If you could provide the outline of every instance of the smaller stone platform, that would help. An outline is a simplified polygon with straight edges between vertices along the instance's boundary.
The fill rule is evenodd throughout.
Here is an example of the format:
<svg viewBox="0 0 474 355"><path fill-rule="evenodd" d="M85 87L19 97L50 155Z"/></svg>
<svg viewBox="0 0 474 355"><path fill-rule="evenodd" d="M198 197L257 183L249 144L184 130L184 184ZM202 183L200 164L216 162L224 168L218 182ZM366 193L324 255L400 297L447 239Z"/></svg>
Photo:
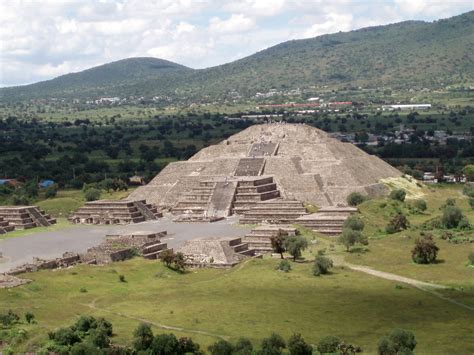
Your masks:
<svg viewBox="0 0 474 355"><path fill-rule="evenodd" d="M219 238L203 238L186 241L177 251L183 253L186 259L185 263L189 266L194 267L207 267L222 268L233 267L241 261L249 257L254 256L254 251L249 248L247 243L242 242L242 238Z"/></svg>
<svg viewBox="0 0 474 355"><path fill-rule="evenodd" d="M8 232L13 231L15 227L12 225L2 217L0 217L0 234L5 234Z"/></svg>
<svg viewBox="0 0 474 355"><path fill-rule="evenodd" d="M249 248L255 251L255 253L260 254L268 253L273 251L271 243L271 238L275 236L295 236L297 233L297 229L289 225L273 225L265 224L259 226L255 228L248 234L244 237L242 241L248 244Z"/></svg>
<svg viewBox="0 0 474 355"><path fill-rule="evenodd" d="M259 202L245 211L244 211L239 220L239 224L258 224L262 223L279 224L293 224L298 218L307 214L307 212L302 202L293 200L276 199L274 200Z"/></svg>
<svg viewBox="0 0 474 355"><path fill-rule="evenodd" d="M295 223L310 229L318 233L329 236L337 236L341 234L343 229L343 226L347 218L353 213L358 212L357 208L351 207L326 207L320 209L315 213L303 216L297 219Z"/></svg>
<svg viewBox="0 0 474 355"><path fill-rule="evenodd" d="M15 230L22 230L42 226L46 227L56 223L56 219L52 218L49 214L47 214L36 206L0 206L0 220L9 223L3 226L0 225L4 231L6 226L8 230L12 225Z"/></svg>
<svg viewBox="0 0 474 355"><path fill-rule="evenodd" d="M133 201L127 200L97 200L99 201L86 202L86 204L82 207L71 217L69 219L72 223L93 224L126 224L143 222L149 220L154 220L162 216L162 213L157 210L157 208L148 203L144 200L137 200Z"/></svg>

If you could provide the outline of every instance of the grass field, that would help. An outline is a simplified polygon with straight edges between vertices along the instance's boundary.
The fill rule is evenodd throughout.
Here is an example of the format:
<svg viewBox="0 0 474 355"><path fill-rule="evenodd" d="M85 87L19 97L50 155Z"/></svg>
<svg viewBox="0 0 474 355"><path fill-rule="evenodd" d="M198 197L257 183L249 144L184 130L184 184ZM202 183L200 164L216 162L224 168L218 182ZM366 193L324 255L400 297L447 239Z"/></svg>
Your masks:
<svg viewBox="0 0 474 355"><path fill-rule="evenodd" d="M322 277L311 276L311 263L292 264L293 270L287 274L274 270L278 260L268 259L251 261L230 270L198 269L182 275L169 270L156 262L135 259L103 267L81 266L72 269L53 272L45 271L27 275L35 281L28 285L9 290L0 290L0 310L11 308L20 313L30 310L36 315L39 324L26 327L30 336L27 342L21 345L21 351L46 340L48 331L71 323L81 314L104 316L114 324L117 343L130 343L132 331L141 319L152 322L155 333L164 332L156 323L186 329L175 334L179 336L190 336L206 347L220 336L231 339L246 335L256 343L273 331L287 337L294 332L300 332L310 342L314 344L325 335L333 334L361 346L368 353L374 353L378 339L395 327L402 327L414 331L418 341L417 354L468 353L474 352L474 345L470 340L472 328L472 313L416 289L395 287L395 283L339 268L330 275ZM117 279L120 274L125 275L127 282L122 284ZM195 334L196 330L208 332L214 335ZM80 288L85 288L87 293L79 292Z"/></svg>

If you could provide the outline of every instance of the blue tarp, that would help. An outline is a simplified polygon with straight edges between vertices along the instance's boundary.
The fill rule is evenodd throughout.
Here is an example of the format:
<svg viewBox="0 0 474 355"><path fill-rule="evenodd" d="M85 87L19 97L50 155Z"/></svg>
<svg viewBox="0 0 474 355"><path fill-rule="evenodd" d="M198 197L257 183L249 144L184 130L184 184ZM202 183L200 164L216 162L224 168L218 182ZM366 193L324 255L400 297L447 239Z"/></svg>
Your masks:
<svg viewBox="0 0 474 355"><path fill-rule="evenodd" d="M44 188L46 188L52 186L55 182L52 180L43 180L39 183L39 187Z"/></svg>

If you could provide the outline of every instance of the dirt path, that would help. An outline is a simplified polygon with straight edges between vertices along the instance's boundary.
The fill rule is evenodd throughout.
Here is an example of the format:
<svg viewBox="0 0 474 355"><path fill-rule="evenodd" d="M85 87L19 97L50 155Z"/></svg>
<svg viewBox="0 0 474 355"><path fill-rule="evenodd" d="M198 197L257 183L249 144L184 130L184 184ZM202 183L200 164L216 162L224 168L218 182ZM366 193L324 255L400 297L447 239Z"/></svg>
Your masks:
<svg viewBox="0 0 474 355"><path fill-rule="evenodd" d="M436 291L437 290L447 289L450 287L443 285L425 282L410 278L405 277L398 275L377 270L373 269L369 267L358 265L348 263L344 261L343 257L334 255L334 261L336 265L346 267L352 270L362 272L370 275L388 280L402 283L407 284L425 292L429 293L443 300L472 311L474 311L474 307L460 302L456 300L446 296Z"/></svg>
<svg viewBox="0 0 474 355"><path fill-rule="evenodd" d="M156 322L146 319L125 314L119 312L115 312L102 308L96 306L96 299L92 303L86 304L80 304L80 305L88 307L95 310L101 311L107 313L124 318L130 319L149 324L158 328L169 330L203 335L226 340L229 338L226 336L209 332L200 330L182 328L182 327L171 326Z"/></svg>

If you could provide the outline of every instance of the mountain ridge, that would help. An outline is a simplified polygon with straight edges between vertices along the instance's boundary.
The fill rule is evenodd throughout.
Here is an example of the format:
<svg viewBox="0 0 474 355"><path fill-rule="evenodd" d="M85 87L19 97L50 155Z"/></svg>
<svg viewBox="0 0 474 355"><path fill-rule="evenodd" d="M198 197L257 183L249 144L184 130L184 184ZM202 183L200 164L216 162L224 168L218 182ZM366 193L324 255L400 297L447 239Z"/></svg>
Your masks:
<svg viewBox="0 0 474 355"><path fill-rule="evenodd" d="M250 97L256 92L276 88L281 90L318 85L341 86L407 86L412 85L432 87L449 84L474 81L474 10L457 16L432 22L416 21L407 21L381 26L373 26L347 32L340 32L311 38L286 41L235 61L204 69L193 69L165 60L148 57L128 58L88 69L80 72L67 74L50 80L24 86L0 89L0 96L7 99L20 99L56 97L70 98L97 97L106 95L121 96L146 96L165 95L197 99L208 98L220 99L229 97L231 91Z"/></svg>

